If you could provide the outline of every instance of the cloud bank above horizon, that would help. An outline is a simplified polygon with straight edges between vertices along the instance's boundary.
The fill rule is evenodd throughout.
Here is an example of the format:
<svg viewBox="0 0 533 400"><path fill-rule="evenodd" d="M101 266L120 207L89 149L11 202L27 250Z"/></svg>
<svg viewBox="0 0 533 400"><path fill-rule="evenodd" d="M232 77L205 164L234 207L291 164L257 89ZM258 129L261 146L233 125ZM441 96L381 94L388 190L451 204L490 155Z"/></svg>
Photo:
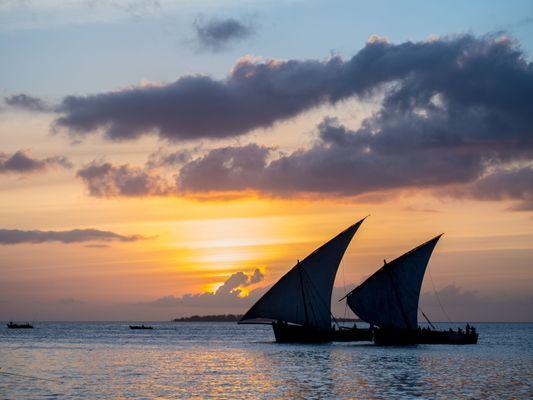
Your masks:
<svg viewBox="0 0 533 400"><path fill-rule="evenodd" d="M258 128L267 127L322 104L334 104L355 96L362 101L382 95L380 108L362 121L359 128L349 128L334 117L326 117L315 129L317 138L310 147L279 153L275 147L256 144L216 147L196 157L184 150L169 154L155 166L153 159L143 166L96 160L80 169L77 174L87 186L91 195L98 197L187 195L194 196L225 192L254 192L265 196L290 197L305 195L328 196L357 196L378 192L418 188L434 190L451 187L446 196L484 200L512 200L517 211L533 208L533 188L528 184L533 164L533 116L528 109L533 94L533 68L515 40L503 35L460 35L395 45L374 35L362 50L347 61L334 57L326 61L273 60L261 61L241 58L226 80L217 81L205 76L185 76L168 85L154 85L83 97L66 97L60 107L62 114L55 122L79 139L104 129L106 139L125 140L156 133L162 138L173 141L238 137Z"/></svg>

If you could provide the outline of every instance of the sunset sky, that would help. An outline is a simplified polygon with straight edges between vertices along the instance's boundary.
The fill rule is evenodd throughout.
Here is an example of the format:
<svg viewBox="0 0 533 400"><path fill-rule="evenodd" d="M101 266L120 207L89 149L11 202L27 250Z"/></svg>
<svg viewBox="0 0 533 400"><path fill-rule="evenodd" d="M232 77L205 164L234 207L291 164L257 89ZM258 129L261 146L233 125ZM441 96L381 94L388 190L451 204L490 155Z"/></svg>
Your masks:
<svg viewBox="0 0 533 400"><path fill-rule="evenodd" d="M445 233L435 250L422 288L421 308L435 320L502 321L533 321L533 4L529 1L371 1L322 1L22 0L0 1L0 320L163 320L194 314L243 313L260 295L300 259L349 225L370 214L352 241L337 275L332 308L338 316L346 310L337 300L383 264L440 233Z"/></svg>

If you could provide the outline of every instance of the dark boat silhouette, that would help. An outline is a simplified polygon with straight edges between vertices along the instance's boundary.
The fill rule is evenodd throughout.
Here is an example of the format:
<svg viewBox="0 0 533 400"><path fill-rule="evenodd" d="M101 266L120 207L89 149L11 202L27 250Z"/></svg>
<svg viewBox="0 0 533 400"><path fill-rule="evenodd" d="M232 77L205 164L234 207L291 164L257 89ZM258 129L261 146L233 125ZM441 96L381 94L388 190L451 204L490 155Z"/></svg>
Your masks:
<svg viewBox="0 0 533 400"><path fill-rule="evenodd" d="M478 335L474 329L467 325L465 331L460 329L456 331L450 330L438 331L424 313L422 313L432 328L422 328L418 326L419 297L424 276L431 255L438 241L442 235L440 235L387 263L346 296L348 306L362 320L376 327L373 331L373 341L379 345L439 344L477 344Z"/></svg>
<svg viewBox="0 0 533 400"><path fill-rule="evenodd" d="M151 326L146 326L143 324L141 325L129 325L130 329L135 330L151 330L154 328Z"/></svg>
<svg viewBox="0 0 533 400"><path fill-rule="evenodd" d="M7 324L7 328L10 329L33 329L33 325L32 325L28 323L21 324L17 324L12 322L10 322Z"/></svg>
<svg viewBox="0 0 533 400"><path fill-rule="evenodd" d="M332 326L332 316L330 308L333 285L339 265L348 246L356 232L364 220L362 219L345 230L300 261L263 295L240 319L238 324L272 324L276 342L309 343L318 343L334 341L371 340L371 334L368 329L342 329Z"/></svg>

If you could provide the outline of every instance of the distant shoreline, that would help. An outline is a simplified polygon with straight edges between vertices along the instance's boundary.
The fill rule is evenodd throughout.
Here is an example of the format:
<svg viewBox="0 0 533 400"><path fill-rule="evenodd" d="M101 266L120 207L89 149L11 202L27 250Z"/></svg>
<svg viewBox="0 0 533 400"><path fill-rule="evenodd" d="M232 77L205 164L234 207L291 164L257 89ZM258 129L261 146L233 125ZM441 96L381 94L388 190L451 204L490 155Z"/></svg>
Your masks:
<svg viewBox="0 0 533 400"><path fill-rule="evenodd" d="M182 317L173 319L172 322L235 322L239 321L242 316L241 314L222 314L218 315L195 315L187 317ZM359 319L351 318L337 318L336 320L339 322L364 322Z"/></svg>

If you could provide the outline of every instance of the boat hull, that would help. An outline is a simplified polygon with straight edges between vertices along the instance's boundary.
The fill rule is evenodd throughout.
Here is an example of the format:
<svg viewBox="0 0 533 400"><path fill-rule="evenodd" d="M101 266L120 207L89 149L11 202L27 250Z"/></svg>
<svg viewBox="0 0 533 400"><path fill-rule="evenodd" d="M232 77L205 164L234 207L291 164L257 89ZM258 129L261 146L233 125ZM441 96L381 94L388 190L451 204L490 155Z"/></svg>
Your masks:
<svg viewBox="0 0 533 400"><path fill-rule="evenodd" d="M373 338L372 329L346 328L341 328L341 329L333 331L333 341L338 342L366 341L371 342Z"/></svg>
<svg viewBox="0 0 533 400"><path fill-rule="evenodd" d="M384 346L388 345L392 345L396 346L401 345L432 344L449 344L454 345L477 344L478 337L478 333L468 333L452 331L422 330L379 329L374 330L374 340L375 344Z"/></svg>
<svg viewBox="0 0 533 400"><path fill-rule="evenodd" d="M10 329L33 329L33 326L29 324L15 324L9 323L8 325L7 323L7 328Z"/></svg>
<svg viewBox="0 0 533 400"><path fill-rule="evenodd" d="M280 323L273 323L272 325L274 332L276 342L281 343L324 343L331 342L333 339L332 331L325 331L310 326L292 325Z"/></svg>

